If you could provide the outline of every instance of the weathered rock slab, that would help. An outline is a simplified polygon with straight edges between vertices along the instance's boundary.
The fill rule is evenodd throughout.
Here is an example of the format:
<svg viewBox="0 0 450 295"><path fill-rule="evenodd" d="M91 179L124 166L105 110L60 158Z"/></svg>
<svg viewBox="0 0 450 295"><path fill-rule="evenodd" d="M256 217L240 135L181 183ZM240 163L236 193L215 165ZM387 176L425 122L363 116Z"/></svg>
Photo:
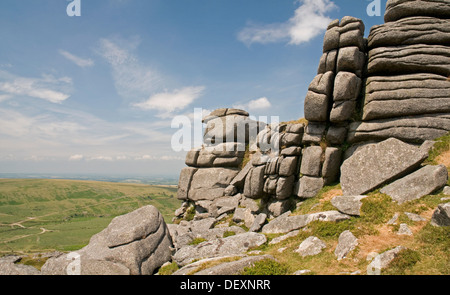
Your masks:
<svg viewBox="0 0 450 295"><path fill-rule="evenodd" d="M426 166L409 175L390 184L381 189L382 193L389 195L392 199L400 204L410 201L415 200L432 193L440 189L445 186L448 180L448 172L446 166L442 165L437 166Z"/></svg>
<svg viewBox="0 0 450 295"><path fill-rule="evenodd" d="M416 146L405 143L395 138L391 138L377 144L370 144L363 147L357 151L349 158L345 161L341 167L341 184L344 196L349 196L362 195L371 191L386 183L397 179L418 168L423 161L428 157L428 153Z"/></svg>
<svg viewBox="0 0 450 295"><path fill-rule="evenodd" d="M375 76L367 78L365 104L363 110L363 120L366 121L378 119L389 118L402 117L410 115L418 115L438 113L450 112L450 84L444 76L433 74L420 73L416 74L389 76Z"/></svg>
<svg viewBox="0 0 450 295"><path fill-rule="evenodd" d="M338 209L340 213L341 212L345 214L356 216L360 216L360 210L362 206L362 204L361 200L367 197L368 196L335 196L331 201L332 205Z"/></svg>
<svg viewBox="0 0 450 295"><path fill-rule="evenodd" d="M348 142L353 143L368 141L381 141L393 137L407 142L422 143L427 140L433 140L446 134L450 131L450 115L447 113L438 113L440 114L413 115L405 117L400 117L351 123L349 127L348 138L347 137Z"/></svg>
<svg viewBox="0 0 450 295"><path fill-rule="evenodd" d="M337 258L337 260L341 260L345 258L351 251L353 251L358 244L358 240L350 231L346 230L347 231L342 232L339 237L337 246L334 253Z"/></svg>
<svg viewBox="0 0 450 295"><path fill-rule="evenodd" d="M446 46L436 45L417 44L415 45L408 45L392 47L383 47L375 48L369 51L368 70L369 76L378 75L412 74L417 73L432 73L444 76L446 77L450 75L450 48Z"/></svg>
<svg viewBox="0 0 450 295"><path fill-rule="evenodd" d="M194 174L191 181L188 194L188 199L193 201L206 200L213 200L217 198L223 197L225 189L237 175L240 172L236 169L228 168L207 168L203 169L198 169Z"/></svg>

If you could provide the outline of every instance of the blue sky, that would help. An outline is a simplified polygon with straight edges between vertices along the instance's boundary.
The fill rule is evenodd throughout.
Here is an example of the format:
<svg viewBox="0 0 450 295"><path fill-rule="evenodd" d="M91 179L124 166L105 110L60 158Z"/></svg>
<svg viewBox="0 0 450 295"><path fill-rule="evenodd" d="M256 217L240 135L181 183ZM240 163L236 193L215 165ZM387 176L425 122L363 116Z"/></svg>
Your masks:
<svg viewBox="0 0 450 295"><path fill-rule="evenodd" d="M71 1L61 0L1 0L0 5L0 125L0 173L89 173L159 175L177 175L184 164L185 152L174 152L170 145L172 135L177 131L170 128L173 117L180 115L192 116L195 108L203 108L205 112L224 107L242 107L255 116L279 116L282 122L303 117L303 105L308 86L316 74L326 27L331 20L349 15L364 19L367 37L371 26L383 23L382 16L368 17L366 7L373 1L361 0L150 0L81 0L81 16L68 17L66 10ZM383 16L386 1L381 0Z"/></svg>

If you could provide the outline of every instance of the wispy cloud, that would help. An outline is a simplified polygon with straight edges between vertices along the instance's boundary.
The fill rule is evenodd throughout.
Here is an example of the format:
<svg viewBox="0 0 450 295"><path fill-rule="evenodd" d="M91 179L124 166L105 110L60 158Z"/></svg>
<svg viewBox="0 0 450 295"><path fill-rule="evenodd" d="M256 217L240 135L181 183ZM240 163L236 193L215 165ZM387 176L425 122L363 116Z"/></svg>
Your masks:
<svg viewBox="0 0 450 295"><path fill-rule="evenodd" d="M199 86L197 87L187 87L169 92L168 91L160 93L153 95L146 101L139 103L133 105L136 107L145 110L156 110L160 112L159 115L161 117L168 117L175 111L184 109L202 95L205 88L204 86Z"/></svg>
<svg viewBox="0 0 450 295"><path fill-rule="evenodd" d="M67 77L57 78L52 75L43 74L41 78L30 78L17 76L5 71L0 70L0 93L3 97L3 99L10 98L13 96L27 96L42 99L54 103L61 103L70 97L70 93L73 85L71 78Z"/></svg>
<svg viewBox="0 0 450 295"><path fill-rule="evenodd" d="M271 103L267 97L262 97L257 99L249 101L248 103L240 104L236 104L232 106L235 108L242 109L250 111L255 111L266 110L272 107Z"/></svg>
<svg viewBox="0 0 450 295"><path fill-rule="evenodd" d="M116 89L119 95L128 100L132 100L141 99L160 89L162 80L161 75L154 69L152 67L143 65L133 53L141 41L138 37L135 37L130 40L112 39L104 38L100 39L97 50L97 53L105 59L112 68L112 73Z"/></svg>
<svg viewBox="0 0 450 295"><path fill-rule="evenodd" d="M87 67L91 67L94 65L94 61L91 59L85 59L77 56L67 51L63 50L59 50L59 53L64 57L70 61L74 63L78 66L83 68Z"/></svg>
<svg viewBox="0 0 450 295"><path fill-rule="evenodd" d="M300 5L295 11L295 15L284 23L262 24L258 24L250 23L242 30L238 34L238 40L248 45L255 43L259 43L264 44L280 42L288 42L288 44L298 45L309 41L320 34L325 30L332 19L325 14L338 7L330 0L299 0Z"/></svg>

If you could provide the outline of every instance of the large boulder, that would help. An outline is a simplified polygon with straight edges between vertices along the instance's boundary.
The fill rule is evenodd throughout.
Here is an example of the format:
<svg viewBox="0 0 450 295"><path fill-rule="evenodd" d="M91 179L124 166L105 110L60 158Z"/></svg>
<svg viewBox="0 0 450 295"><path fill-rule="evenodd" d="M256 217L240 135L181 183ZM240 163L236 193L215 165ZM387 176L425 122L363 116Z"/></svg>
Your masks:
<svg viewBox="0 0 450 295"><path fill-rule="evenodd" d="M437 166L426 166L413 173L398 180L388 185L381 189L381 192L390 196L395 201L401 204L405 202L415 200L432 193L444 187L448 180L448 172L446 166L442 165Z"/></svg>
<svg viewBox="0 0 450 295"><path fill-rule="evenodd" d="M303 150L303 155L301 164L300 173L307 176L311 176L316 177L320 176L321 169L321 165L322 149L320 146L312 146L304 149Z"/></svg>
<svg viewBox="0 0 450 295"><path fill-rule="evenodd" d="M188 199L193 201L206 200L213 200L224 196L224 192L227 187L237 175L240 172L236 169L232 168L207 168L203 169L199 169L193 174L189 189L188 195Z"/></svg>
<svg viewBox="0 0 450 295"><path fill-rule="evenodd" d="M169 232L163 218L158 209L153 206L145 206L133 212L114 218L106 229L95 235L91 239L88 245L81 250L49 259L42 268L42 274L47 275L63 275L70 274L74 268L79 270L78 274L87 275L104 275L108 274L123 275L129 274L134 275L152 275L156 269L171 259L173 245L171 239Z"/></svg>
<svg viewBox="0 0 450 295"><path fill-rule="evenodd" d="M261 199L264 195L263 191L264 187L265 180L264 177L265 166L257 166L259 167L255 167L248 172L245 182L244 189L244 193L245 197L251 198L254 199Z"/></svg>
<svg viewBox="0 0 450 295"><path fill-rule="evenodd" d="M428 152L414 145L408 144L394 138L391 138L377 144L369 144L361 148L345 161L341 167L341 184L344 195L347 196L362 195L375 189L386 183L397 179L417 169L424 160L428 157Z"/></svg>

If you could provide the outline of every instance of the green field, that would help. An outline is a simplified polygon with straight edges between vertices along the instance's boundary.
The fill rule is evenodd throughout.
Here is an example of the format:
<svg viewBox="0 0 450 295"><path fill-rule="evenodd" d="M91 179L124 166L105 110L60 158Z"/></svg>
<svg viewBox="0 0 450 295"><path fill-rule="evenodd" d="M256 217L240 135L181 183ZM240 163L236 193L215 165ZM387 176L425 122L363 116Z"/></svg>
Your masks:
<svg viewBox="0 0 450 295"><path fill-rule="evenodd" d="M90 237L104 229L115 216L122 215L146 205L153 205L159 209L167 223L171 221L174 212L182 203L176 199L176 187L170 187L87 181L61 180L11 179L0 179L0 257L2 253L41 252L56 250L65 251L77 250L88 244Z"/></svg>

